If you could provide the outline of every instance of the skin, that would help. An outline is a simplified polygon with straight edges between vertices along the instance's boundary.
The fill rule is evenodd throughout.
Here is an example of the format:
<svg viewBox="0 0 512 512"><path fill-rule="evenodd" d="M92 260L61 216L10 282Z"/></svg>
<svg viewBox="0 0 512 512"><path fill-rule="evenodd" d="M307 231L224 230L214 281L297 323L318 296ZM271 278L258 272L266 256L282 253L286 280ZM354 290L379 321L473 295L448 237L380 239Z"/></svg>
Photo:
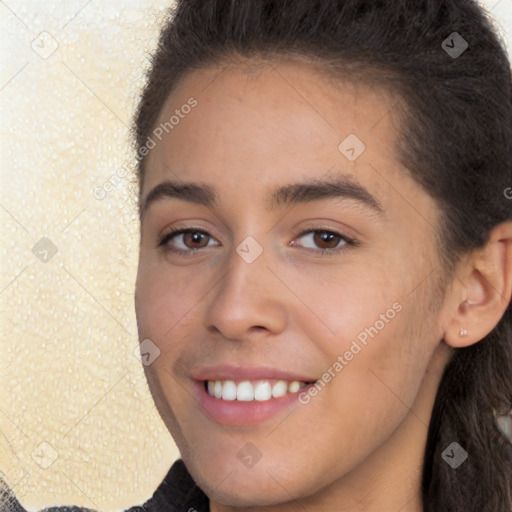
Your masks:
<svg viewBox="0 0 512 512"><path fill-rule="evenodd" d="M495 326L511 298L512 232L510 222L495 229L485 249L459 263L455 279L445 289L434 235L439 226L437 204L400 168L392 149L399 132L393 109L395 101L382 91L351 83L333 83L302 62L281 62L270 65L234 65L191 72L167 100L157 123L164 122L192 96L198 105L150 151L141 196L143 202L150 190L166 179L214 185L219 203L213 208L170 197L153 202L143 216L135 301L140 340L151 339L162 352L145 370L155 403L193 478L208 495L212 512L243 510L288 511L421 511L421 467L431 411L441 374L453 347L475 344ZM201 409L193 395L190 373L199 364L233 364L276 367L319 378L350 348L352 341L397 302L402 310L306 405L297 403L259 425L233 428L213 422ZM343 175L355 179L381 202L382 215L353 199L331 198L273 210L266 209L266 191L279 185ZM322 247L342 246L342 237L328 244L310 234L295 234L319 226L323 229L358 239L359 245L331 255L321 255ZM198 228L210 235L198 242L179 234L163 248L157 240L173 226ZM352 163L337 148L350 132L363 141L367 149ZM235 250L247 236L253 236L264 252L250 265ZM236 454L247 442L253 443L263 456L251 469L242 465ZM187 258L169 250L169 246L189 251L196 245L199 249ZM463 326L470 332L464 339L457 334Z"/></svg>

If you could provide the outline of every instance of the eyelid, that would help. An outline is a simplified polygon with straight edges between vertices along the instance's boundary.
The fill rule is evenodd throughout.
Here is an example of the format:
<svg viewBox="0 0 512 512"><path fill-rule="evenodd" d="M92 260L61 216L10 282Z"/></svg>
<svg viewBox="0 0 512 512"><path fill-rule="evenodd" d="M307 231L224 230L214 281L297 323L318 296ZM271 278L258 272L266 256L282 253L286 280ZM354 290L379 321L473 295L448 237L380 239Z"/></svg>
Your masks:
<svg viewBox="0 0 512 512"><path fill-rule="evenodd" d="M169 241L174 237L191 232L194 233L200 233L206 236L210 239L218 241L208 230L201 227L195 226L174 226L168 230L158 237L158 241L157 243L158 247L162 247L166 246ZM208 245L207 247L194 249L183 250L183 249L170 248L166 249L170 252L184 256L191 255L195 254L203 249L209 248Z"/></svg>
<svg viewBox="0 0 512 512"><path fill-rule="evenodd" d="M313 249L304 247L304 248L315 253L327 255L331 254L340 253L352 247L360 246L360 243L357 239L350 235L346 235L338 229L328 227L324 225L312 225L306 227L302 226L291 229L295 237L301 237L316 232L325 232L333 234L345 241L345 244L340 247L332 249ZM295 246L294 242L295 238L291 243Z"/></svg>

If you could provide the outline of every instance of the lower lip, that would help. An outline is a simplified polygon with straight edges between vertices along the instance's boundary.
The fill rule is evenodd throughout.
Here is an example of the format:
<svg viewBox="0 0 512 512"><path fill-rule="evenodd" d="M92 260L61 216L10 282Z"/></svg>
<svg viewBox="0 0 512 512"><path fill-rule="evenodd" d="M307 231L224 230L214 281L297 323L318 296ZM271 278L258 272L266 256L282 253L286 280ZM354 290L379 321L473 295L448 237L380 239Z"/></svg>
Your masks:
<svg viewBox="0 0 512 512"><path fill-rule="evenodd" d="M281 411L298 403L298 397L300 393L309 391L308 390L313 384L307 386L294 393L290 393L278 398L272 398L266 401L252 401L248 402L235 400L231 401L219 399L211 396L205 389L204 382L194 381L193 385L200 404L207 417L213 421L228 426L248 426L262 423L269 419Z"/></svg>

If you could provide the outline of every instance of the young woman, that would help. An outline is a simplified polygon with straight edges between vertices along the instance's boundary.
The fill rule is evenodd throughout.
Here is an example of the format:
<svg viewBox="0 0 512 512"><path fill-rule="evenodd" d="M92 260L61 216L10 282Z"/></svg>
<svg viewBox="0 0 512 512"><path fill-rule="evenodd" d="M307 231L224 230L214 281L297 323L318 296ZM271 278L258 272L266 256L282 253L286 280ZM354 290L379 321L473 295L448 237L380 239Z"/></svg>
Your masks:
<svg viewBox="0 0 512 512"><path fill-rule="evenodd" d="M511 410L512 364L512 81L507 56L478 3L466 0L376 1L352 0L182 0L162 33L135 121L139 164L141 239L136 304L140 340L150 340L161 353L145 370L157 408L179 447L188 489L194 496L175 510L242 511L512 511L510 446L494 427L493 416Z"/></svg>
<svg viewBox="0 0 512 512"><path fill-rule="evenodd" d="M181 0L163 30L135 120L140 190L141 243L135 303L140 339L148 356L145 369L155 404L182 453L151 500L131 511L267 511L506 512L511 510L511 447L505 433L512 392L512 80L506 52L477 2L467 0L369 1L363 0Z"/></svg>

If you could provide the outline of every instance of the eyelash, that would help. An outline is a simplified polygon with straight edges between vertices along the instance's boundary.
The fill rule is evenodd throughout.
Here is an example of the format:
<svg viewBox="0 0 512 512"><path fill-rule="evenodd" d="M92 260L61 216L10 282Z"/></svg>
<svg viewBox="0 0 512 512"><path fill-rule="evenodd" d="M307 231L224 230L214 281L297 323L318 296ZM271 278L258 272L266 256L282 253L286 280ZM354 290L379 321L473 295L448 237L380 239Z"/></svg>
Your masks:
<svg viewBox="0 0 512 512"><path fill-rule="evenodd" d="M352 247L356 247L360 245L358 241L335 231L316 226L303 229L298 229L294 231L294 237L301 236L299 237L312 233L321 232L335 235L346 243L337 249L310 249L322 255L332 255L342 253ZM201 250L206 248L191 249L186 251L169 247L165 247L168 242L177 235L191 233L197 233L213 238L209 233L199 228L189 227L191 228L181 228L177 227L172 229L161 237L158 242L158 246L164 248L164 251L167 251L175 253L181 257L188 257L192 256Z"/></svg>

